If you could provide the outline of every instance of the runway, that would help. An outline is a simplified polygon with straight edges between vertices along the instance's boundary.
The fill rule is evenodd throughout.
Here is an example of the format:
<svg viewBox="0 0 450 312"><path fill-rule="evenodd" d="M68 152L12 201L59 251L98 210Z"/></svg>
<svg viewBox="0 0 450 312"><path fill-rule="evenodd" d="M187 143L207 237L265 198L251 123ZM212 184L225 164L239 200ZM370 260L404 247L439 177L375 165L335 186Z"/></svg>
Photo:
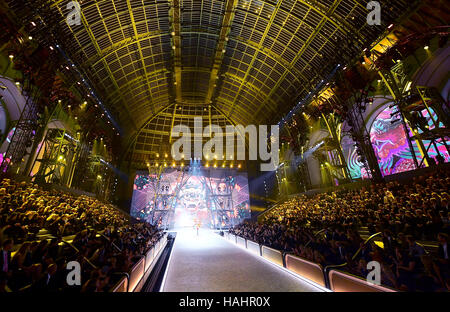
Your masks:
<svg viewBox="0 0 450 312"><path fill-rule="evenodd" d="M178 231L160 291L167 292L315 292L324 290L312 284L300 279L282 269L220 237L212 231L206 230L200 230L198 237L193 229Z"/></svg>

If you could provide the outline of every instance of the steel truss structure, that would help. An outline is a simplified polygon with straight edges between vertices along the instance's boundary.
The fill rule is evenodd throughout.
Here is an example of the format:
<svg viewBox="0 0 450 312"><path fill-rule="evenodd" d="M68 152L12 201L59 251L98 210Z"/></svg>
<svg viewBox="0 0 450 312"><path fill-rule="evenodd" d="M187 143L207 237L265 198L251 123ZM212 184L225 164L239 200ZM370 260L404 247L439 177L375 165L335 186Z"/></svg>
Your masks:
<svg viewBox="0 0 450 312"><path fill-rule="evenodd" d="M58 29L59 44L87 79L91 81L98 94L114 113L130 139L160 112L174 105L192 105L201 109L193 115L201 114L207 105L213 105L232 124L273 124L279 120L343 59L352 59L375 40L387 26L410 9L410 0L383 1L383 25L374 27L367 23L367 5L370 0L263 0L109 0L81 1L80 25L69 25L66 21L68 0L8 0L9 7L25 22L40 21ZM131 161L144 165L146 160L133 153ZM172 116L166 116L165 121L170 125ZM162 143L156 143L158 151Z"/></svg>
<svg viewBox="0 0 450 312"><path fill-rule="evenodd" d="M223 171L224 175L219 177L215 177L214 186L212 182L211 171L203 167L201 175L195 172L192 167L179 168L175 171L177 175L175 186L171 185L171 181L164 175L165 167L160 166L149 168L149 176L145 183L149 185L153 192L152 198L150 198L141 212L141 217L151 224L157 225L163 229L173 229L176 225L175 214L176 206L179 200L180 193L192 177L198 177L204 192L204 199L208 217L209 223L201 226L208 226L217 229L227 228L234 225L238 222L233 199L233 193L235 186L235 181L232 175L225 174L226 170Z"/></svg>

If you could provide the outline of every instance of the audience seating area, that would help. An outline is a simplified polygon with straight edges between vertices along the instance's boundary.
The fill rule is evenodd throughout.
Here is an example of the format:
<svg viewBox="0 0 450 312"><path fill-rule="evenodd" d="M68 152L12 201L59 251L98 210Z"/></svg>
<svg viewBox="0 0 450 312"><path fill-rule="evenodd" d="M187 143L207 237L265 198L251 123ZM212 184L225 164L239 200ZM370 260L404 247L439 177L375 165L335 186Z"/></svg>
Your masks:
<svg viewBox="0 0 450 312"><path fill-rule="evenodd" d="M240 238L236 242L254 252L262 256L328 288L335 290L354 289L348 285L360 284L367 286L366 279L369 272L367 264L372 261L379 261L381 268L381 284L387 288L376 287L375 291L393 289L403 291L450 291L449 236L450 229L449 212L449 193L450 177L447 170L415 178L409 183L390 182L386 184L374 184L356 191L343 190L318 194L311 197L298 196L278 205L265 213L259 222L245 222L229 230L229 234Z"/></svg>
<svg viewBox="0 0 450 312"><path fill-rule="evenodd" d="M95 292L118 291L135 291L141 288L160 252L166 244L167 236L156 228L146 223L133 222L129 216L114 207L87 196L75 196L56 191L45 191L36 185L4 179L0 184L0 237L2 252L0 279L0 292L11 291L34 291ZM71 270L66 267L70 261L78 261L81 266L81 285L68 286L66 279L67 275Z"/></svg>

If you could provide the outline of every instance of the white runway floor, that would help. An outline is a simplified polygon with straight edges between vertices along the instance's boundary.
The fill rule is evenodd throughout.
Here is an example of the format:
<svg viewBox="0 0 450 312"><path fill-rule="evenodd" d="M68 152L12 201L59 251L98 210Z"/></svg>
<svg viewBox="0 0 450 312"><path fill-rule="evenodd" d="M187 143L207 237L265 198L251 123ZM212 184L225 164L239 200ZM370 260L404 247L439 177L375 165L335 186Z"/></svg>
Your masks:
<svg viewBox="0 0 450 312"><path fill-rule="evenodd" d="M201 230L198 237L193 229L178 231L162 285L160 291L169 292L304 292L323 291L319 287L300 279L286 271L220 237L212 231Z"/></svg>

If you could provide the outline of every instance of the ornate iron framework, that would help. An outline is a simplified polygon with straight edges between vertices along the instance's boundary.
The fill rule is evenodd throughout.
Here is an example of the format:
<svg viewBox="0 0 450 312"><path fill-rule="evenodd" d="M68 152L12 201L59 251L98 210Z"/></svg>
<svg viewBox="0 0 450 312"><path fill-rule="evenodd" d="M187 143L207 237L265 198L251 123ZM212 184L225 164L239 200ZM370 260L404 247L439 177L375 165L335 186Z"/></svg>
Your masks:
<svg viewBox="0 0 450 312"><path fill-rule="evenodd" d="M310 86L318 83L331 65L335 66L339 59L353 57L378 36L384 27L369 26L366 21L368 0L322 0L316 1L300 0L157 0L153 1L135 0L101 0L81 2L81 25L69 26L66 22L68 0L34 0L33 4L36 8L51 6L28 17L29 21L39 18L60 29L62 48L91 82L105 103L117 113L130 138L159 112L174 104L212 105L234 124L255 124L278 122L300 98L310 91ZM405 0L385 2L383 18L385 27L407 10L409 2ZM23 0L9 0L10 7L19 15L29 3ZM351 47L343 47L342 42L351 39Z"/></svg>

